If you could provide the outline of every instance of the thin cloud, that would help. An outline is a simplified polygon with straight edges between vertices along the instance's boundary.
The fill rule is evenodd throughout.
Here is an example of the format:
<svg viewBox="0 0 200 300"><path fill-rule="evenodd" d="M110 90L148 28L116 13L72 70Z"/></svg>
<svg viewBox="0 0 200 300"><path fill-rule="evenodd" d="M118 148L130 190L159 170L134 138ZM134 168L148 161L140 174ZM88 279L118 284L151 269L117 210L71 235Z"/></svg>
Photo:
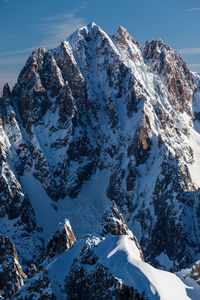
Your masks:
<svg viewBox="0 0 200 300"><path fill-rule="evenodd" d="M26 56L22 57L14 57L10 58L12 57L4 58L6 57L0 58L0 66L7 66L17 64L25 63L26 61Z"/></svg>
<svg viewBox="0 0 200 300"><path fill-rule="evenodd" d="M199 68L200 70L200 64L198 63L194 64L189 64L187 65L191 68Z"/></svg>
<svg viewBox="0 0 200 300"><path fill-rule="evenodd" d="M47 48L54 47L60 44L60 42L64 40L65 39L76 30L81 27L82 27L84 23L84 19L83 18L79 18L73 17L74 18L69 17L71 18L67 18L61 22L57 24L50 24L40 29L43 30L45 37L42 42L42 44L46 46Z"/></svg>
<svg viewBox="0 0 200 300"><path fill-rule="evenodd" d="M191 12L197 11L200 11L200 8L191 8L187 10Z"/></svg>
<svg viewBox="0 0 200 300"><path fill-rule="evenodd" d="M0 34L0 38L13 39L15 39L20 37L20 35L4 34Z"/></svg>
<svg viewBox="0 0 200 300"><path fill-rule="evenodd" d="M85 24L85 22L84 18L77 17L76 13L72 12L70 13L61 15L57 15L44 18L42 19L46 22L45 23L39 24L34 25L34 27L42 32L44 36L44 38L41 43L43 47L51 48L49 47L54 47L60 44L61 41L65 39L76 30L81 27ZM83 10L83 5L82 8Z"/></svg>
<svg viewBox="0 0 200 300"><path fill-rule="evenodd" d="M13 51L5 52L0 53L0 57L13 55L26 53L31 52L40 47L38 46L34 46L32 47L26 48L18 50Z"/></svg>
<svg viewBox="0 0 200 300"><path fill-rule="evenodd" d="M75 9L71 12L66 14L61 14L45 17L44 17L39 20L46 21L50 21L61 20L67 18L73 18L81 11L87 7L88 3L89 2L84 2L82 5Z"/></svg>
<svg viewBox="0 0 200 300"><path fill-rule="evenodd" d="M68 13L51 16L44 17L43 19L40 19L40 24L36 24L30 27L38 30L43 33L43 38L40 43L34 46L12 51L0 53L0 66L13 65L13 66L21 63L23 65L28 57L24 55L30 53L38 48L47 48L51 49L59 45L61 41L65 40L66 38L76 30L81 27L87 22L82 18L77 16L79 12L87 6L87 2L84 2L80 7L73 11ZM3 76L4 77L0 76L0 91L2 87L7 81L11 86L13 86L19 73L9 73L9 71L6 75L5 72ZM10 57L13 56L13 58Z"/></svg>
<svg viewBox="0 0 200 300"><path fill-rule="evenodd" d="M56 15L48 17L41 18L40 20L43 21L52 21L61 20L65 18L73 18L74 16L74 14L63 14L65 15L61 14L60 15Z"/></svg>
<svg viewBox="0 0 200 300"><path fill-rule="evenodd" d="M200 48L186 48L178 50L180 54L185 55L189 55L200 54Z"/></svg>
<svg viewBox="0 0 200 300"><path fill-rule="evenodd" d="M37 49L38 48L52 48L59 45L61 41L65 39L76 30L81 27L85 24L85 20L83 18L79 18L75 15L87 6L87 2L84 2L81 6L72 12L66 14L50 16L51 17L46 17L40 20L50 21L48 22L32 25L31 27L39 30L43 33L44 37L42 41L36 45L31 47L29 47L22 49L6 52L0 52L0 57L21 54L28 53L33 51ZM15 38L18 36L12 35L14 36L10 35L9 38ZM55 21L60 21L58 22L53 22Z"/></svg>

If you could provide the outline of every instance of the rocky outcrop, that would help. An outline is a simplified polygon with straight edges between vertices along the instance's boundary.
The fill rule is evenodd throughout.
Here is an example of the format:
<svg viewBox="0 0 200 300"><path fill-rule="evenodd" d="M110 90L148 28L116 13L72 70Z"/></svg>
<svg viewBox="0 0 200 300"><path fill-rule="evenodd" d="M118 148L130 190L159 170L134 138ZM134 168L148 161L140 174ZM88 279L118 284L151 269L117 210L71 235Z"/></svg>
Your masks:
<svg viewBox="0 0 200 300"><path fill-rule="evenodd" d="M107 209L102 218L103 224L103 235L110 233L110 234L115 235L129 234L129 230L123 218L122 214L120 214L115 203L113 203L113 207L112 205L109 209Z"/></svg>
<svg viewBox="0 0 200 300"><path fill-rule="evenodd" d="M194 280L200 285L200 262L198 261L197 261L192 268L189 276Z"/></svg>
<svg viewBox="0 0 200 300"><path fill-rule="evenodd" d="M3 88L2 97L3 98L9 98L10 100L11 96L11 93L10 88L8 84L9 83L6 83Z"/></svg>
<svg viewBox="0 0 200 300"><path fill-rule="evenodd" d="M73 246L76 241L76 239L74 235L69 221L67 219L64 221L65 222L60 224L58 229L48 243L46 249L46 257L52 258L63 253L63 252L68 250Z"/></svg>
<svg viewBox="0 0 200 300"><path fill-rule="evenodd" d="M46 269L38 271L36 276L29 279L29 281L25 282L25 285L16 293L15 298L16 299L21 300L21 299L25 300L32 299L36 299L53 300L58 299L55 295L52 290L52 286L49 280L47 271L46 272Z"/></svg>
<svg viewBox="0 0 200 300"><path fill-rule="evenodd" d="M192 101L193 97L193 92L195 91L195 87L194 80L190 71L185 63L181 58L178 52L174 51L171 47L167 46L161 39L157 41L147 42L144 49L144 54L145 58L149 60L153 70L158 74L167 86L169 92L176 107L182 114L185 109L189 113L191 113L189 106L187 105L187 101Z"/></svg>
<svg viewBox="0 0 200 300"><path fill-rule="evenodd" d="M0 238L0 286L1 296L6 299L11 299L11 297L15 295L17 291L18 290L23 286L26 276L21 267L18 260L18 256L13 243L10 240L10 239L1 235Z"/></svg>

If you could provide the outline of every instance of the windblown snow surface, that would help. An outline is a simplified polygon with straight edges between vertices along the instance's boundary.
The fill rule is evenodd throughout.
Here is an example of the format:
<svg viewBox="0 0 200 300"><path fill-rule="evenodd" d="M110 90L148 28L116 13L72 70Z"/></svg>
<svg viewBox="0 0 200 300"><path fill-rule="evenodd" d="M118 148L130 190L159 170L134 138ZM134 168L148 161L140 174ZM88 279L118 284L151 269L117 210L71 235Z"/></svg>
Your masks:
<svg viewBox="0 0 200 300"><path fill-rule="evenodd" d="M60 287L64 290L65 279L69 271L74 259L78 256L85 242L85 233L98 231L100 223L100 216L109 204L107 200L100 209L95 205L100 202L101 198L105 191L99 191L99 186L103 186L102 178L106 179L106 174L101 174L97 173L86 185L81 192L79 198L70 203L63 200L63 204L60 202L59 215L53 207L51 201L38 181L29 174L26 174L22 179L23 186L28 191L29 197L36 213L38 223L43 229L43 238L47 242L60 222L66 214L71 217L71 224L73 224L74 232L78 234L80 239L70 250L62 254L56 258L46 267L48 271L48 276L53 287L60 299L65 299ZM141 260L139 251L135 244L127 235L117 236L108 235L106 238L95 238L95 245L94 250L101 264L108 268L115 276L129 286L133 286L140 292L145 291L145 295L151 297L148 299L175 300L199 300L200 288L192 279L184 279L184 273L179 272L178 274L172 273L157 269L146 263ZM96 212L95 216L96 220L96 227L94 228L94 220L89 220L94 214L90 211ZM84 201L87 198L87 205L86 207Z"/></svg>
<svg viewBox="0 0 200 300"><path fill-rule="evenodd" d="M99 262L106 267L112 272L114 276L121 280L129 286L133 286L140 292L145 291L145 296L152 300L156 299L167 300L199 300L200 288L192 279L185 280L181 273L175 274L165 271L159 270L142 261L138 249L133 241L127 235L117 236L108 235L105 239L100 238L96 238L95 246L93 249L95 253L99 258ZM78 255L83 244L83 240L81 240L75 244L75 246L68 251L64 253L47 266L48 275L54 288L59 292L60 288L57 288L64 285L64 280L68 273L74 258ZM61 293L59 299L64 299Z"/></svg>

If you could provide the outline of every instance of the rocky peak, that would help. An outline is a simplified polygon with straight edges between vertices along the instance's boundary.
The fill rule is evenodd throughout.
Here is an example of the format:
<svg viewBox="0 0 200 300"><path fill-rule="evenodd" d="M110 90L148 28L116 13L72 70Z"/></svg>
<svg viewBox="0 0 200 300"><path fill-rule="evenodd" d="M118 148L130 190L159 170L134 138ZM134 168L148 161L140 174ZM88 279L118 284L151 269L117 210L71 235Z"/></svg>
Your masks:
<svg viewBox="0 0 200 300"><path fill-rule="evenodd" d="M10 88L8 84L9 83L6 83L3 88L2 97L5 98L11 98L11 93Z"/></svg>
<svg viewBox="0 0 200 300"><path fill-rule="evenodd" d="M41 48L38 48L38 49L34 51L30 57L28 59L24 67L20 73L18 78L18 82L17 82L23 89L27 89L29 91L33 88L35 87L37 91L38 90L39 90L41 85L39 73L39 71L42 67L43 61L43 57L46 50Z"/></svg>
<svg viewBox="0 0 200 300"><path fill-rule="evenodd" d="M1 235L0 236L0 290L2 294L2 296L6 299L10 298L13 294L14 296L16 292L23 284L23 282L26 277L19 263L17 254L14 245L10 240L10 239Z"/></svg>
<svg viewBox="0 0 200 300"><path fill-rule="evenodd" d="M10 118L11 116L9 117L10 112L13 116L15 119L15 113L13 112L12 105L12 95L8 83L6 83L3 88L2 96L0 96L1 99L0 104L0 118L1 118L3 122L7 119L8 123Z"/></svg>
<svg viewBox="0 0 200 300"><path fill-rule="evenodd" d="M125 222L125 221L122 215L119 211L114 201L113 201L111 206L106 210L102 218L102 223L103 229L102 234L103 236L109 234L109 233L115 236L122 235L128 235L131 240L133 240L134 243L135 241L136 246L138 249L140 254L141 260L145 261L144 260L144 256L140 245L137 239L129 229Z"/></svg>
<svg viewBox="0 0 200 300"><path fill-rule="evenodd" d="M51 258L64 252L65 251L69 250L74 244L76 241L76 239L73 233L69 220L65 219L66 220L62 223L60 223L58 230L55 232L53 236L50 240L47 245L46 252L46 256Z"/></svg>
<svg viewBox="0 0 200 300"><path fill-rule="evenodd" d="M145 42L144 53L144 54L147 59L151 59L156 56L157 57L158 57L160 53L166 50L172 50L171 47L167 46L161 39L157 40L154 40L149 43L148 41Z"/></svg>
<svg viewBox="0 0 200 300"><path fill-rule="evenodd" d="M114 201L113 200L113 205L110 206L105 212L102 218L103 230L103 234L107 234L110 233L113 235L120 235L124 234L128 235L129 233L129 231L128 226L127 226L121 213L119 213L118 209Z"/></svg>
<svg viewBox="0 0 200 300"><path fill-rule="evenodd" d="M75 41L82 40L82 39L89 43L91 36L94 36L101 31L100 27L93 22L92 22L85 26L84 26L80 28L71 35L70 36L67 40L70 41Z"/></svg>
<svg viewBox="0 0 200 300"><path fill-rule="evenodd" d="M132 41L130 42L135 43L134 39L131 36L124 27L120 26L116 34L113 36L115 40L116 40L120 43L125 45L127 44L127 40Z"/></svg>
<svg viewBox="0 0 200 300"><path fill-rule="evenodd" d="M159 75L163 83L167 87L170 94L173 102L177 109L182 113L185 111L190 115L192 115L190 104L193 98L193 94L196 88L193 77L190 71L185 63L180 56L178 52L174 50L170 47L165 44L161 39L157 41L151 41L150 43L147 41L144 48L144 56L150 64L152 69L155 74Z"/></svg>

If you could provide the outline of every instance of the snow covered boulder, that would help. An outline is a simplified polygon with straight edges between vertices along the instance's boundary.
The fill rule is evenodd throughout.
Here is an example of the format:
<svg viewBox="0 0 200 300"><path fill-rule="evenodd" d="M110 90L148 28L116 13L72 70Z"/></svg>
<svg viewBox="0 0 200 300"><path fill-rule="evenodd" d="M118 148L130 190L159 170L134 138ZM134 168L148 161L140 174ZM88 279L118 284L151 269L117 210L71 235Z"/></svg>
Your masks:
<svg viewBox="0 0 200 300"><path fill-rule="evenodd" d="M46 257L50 257L51 258L57 255L59 255L65 251L69 250L74 244L76 241L76 239L72 230L69 220L65 219L66 220L62 223L60 223L58 230L55 232L53 236L50 240L47 245L46 252Z"/></svg>

